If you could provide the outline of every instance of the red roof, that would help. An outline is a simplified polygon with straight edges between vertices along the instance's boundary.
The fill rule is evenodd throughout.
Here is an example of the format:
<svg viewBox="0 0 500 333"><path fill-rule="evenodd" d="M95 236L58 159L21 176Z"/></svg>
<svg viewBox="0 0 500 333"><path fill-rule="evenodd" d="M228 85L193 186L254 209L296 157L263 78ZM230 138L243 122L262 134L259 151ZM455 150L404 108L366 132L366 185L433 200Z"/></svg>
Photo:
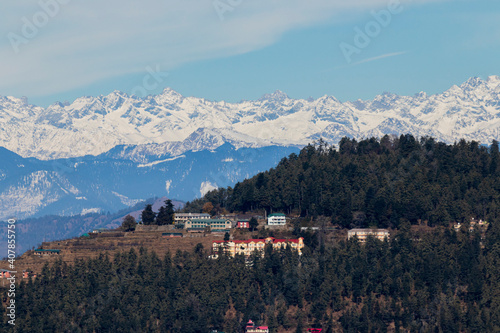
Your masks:
<svg viewBox="0 0 500 333"><path fill-rule="evenodd" d="M284 242L299 243L299 240L297 239L274 239L273 242L274 243Z"/></svg>
<svg viewBox="0 0 500 333"><path fill-rule="evenodd" d="M253 324L252 320L248 320L250 321L246 324L247 331L248 329L255 330L268 330L268 326L254 326L254 322Z"/></svg>
<svg viewBox="0 0 500 333"><path fill-rule="evenodd" d="M266 239L250 239L246 240L234 240L232 241L236 244L247 243L247 244L252 242L257 243L266 242ZM299 239L276 239L272 237L269 237L272 239L272 243L281 243L286 242L295 243L299 243ZM215 241L212 243L222 244L226 242L227 241Z"/></svg>

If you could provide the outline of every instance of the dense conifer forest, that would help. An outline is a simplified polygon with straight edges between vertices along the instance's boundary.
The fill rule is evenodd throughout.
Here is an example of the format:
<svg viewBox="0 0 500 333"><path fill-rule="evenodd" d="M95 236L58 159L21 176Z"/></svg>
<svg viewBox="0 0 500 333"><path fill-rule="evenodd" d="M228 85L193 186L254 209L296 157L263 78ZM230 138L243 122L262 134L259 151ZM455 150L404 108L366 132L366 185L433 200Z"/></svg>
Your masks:
<svg viewBox="0 0 500 333"><path fill-rule="evenodd" d="M345 227L365 227L372 226L397 228L404 218L414 224L425 222L432 226L446 226L451 222L468 222L471 217L488 220L498 217L500 204L500 156L498 142L494 141L490 147L480 146L478 142L462 140L450 146L427 137L418 140L409 134L398 137L385 136L379 140L372 138L358 142L348 138L342 139L337 150L321 141L303 148L299 155L294 154L282 159L277 167L236 184L233 188L223 188L209 192L202 198L186 204L185 211L200 212L206 201L229 211L249 211L257 209L266 209L268 213L273 212L295 213L304 216L327 216L332 218L332 223Z"/></svg>
<svg viewBox="0 0 500 333"><path fill-rule="evenodd" d="M353 240L326 245L318 235L309 235L306 249L301 257L289 250L273 251L268 248L264 259L254 255L251 264L242 257L231 259L221 255L217 260L207 259L208 254L200 245L190 252L180 252L162 258L142 250L122 253L112 258L105 256L68 265L59 262L45 268L42 276L33 281L24 282L18 287L16 299L17 318L14 330L4 321L0 330L23 332L208 332L213 329L226 332L240 332L248 319L269 326L271 332L285 331L300 332L309 327L322 327L327 332L492 332L500 330L500 231L497 223L492 224L481 247L481 233L462 230L458 232L444 228L419 236L412 233L407 221L389 243L369 238L364 246Z"/></svg>
<svg viewBox="0 0 500 333"><path fill-rule="evenodd" d="M46 266L38 278L20 283L16 292L17 326L11 327L4 316L0 331L29 332L183 332L241 332L249 318L258 324L269 326L271 332L305 332L308 327L323 327L325 333L340 332L500 332L500 285L499 154L497 141L488 148L465 140L449 146L429 138L416 139L409 135L397 138L389 137L359 141L343 138L337 150L321 142L305 147L300 154L284 158L277 167L238 184L233 188L215 190L187 205L187 210L200 211L208 201L214 208L235 211L250 211L256 209L294 213L309 217L326 216L335 224L345 227L374 226L395 228L390 239L383 242L372 238L362 245L356 239L330 241L323 230L316 232L294 230L294 237L304 237L306 246L301 257L289 249L278 251L266 248L264 258L256 254L248 260L242 257L229 258L222 254L216 260L207 258L211 253L200 244L191 251L160 255L142 249L118 254L112 258L103 253L99 258L78 261L71 265L60 262ZM471 217L490 221L487 231L467 228ZM426 223L433 227L418 231L410 225ZM465 222L457 232L450 227L450 222Z"/></svg>

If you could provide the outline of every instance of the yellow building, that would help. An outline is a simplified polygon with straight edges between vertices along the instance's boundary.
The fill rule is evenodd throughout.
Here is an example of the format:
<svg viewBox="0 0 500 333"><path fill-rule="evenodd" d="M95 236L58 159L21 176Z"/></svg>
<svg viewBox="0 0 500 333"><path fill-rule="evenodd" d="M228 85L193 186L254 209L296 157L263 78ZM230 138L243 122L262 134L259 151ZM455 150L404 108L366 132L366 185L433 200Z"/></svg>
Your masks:
<svg viewBox="0 0 500 333"><path fill-rule="evenodd" d="M276 239L272 237L269 237L265 239L233 240L231 241L213 241L213 249L214 253L218 253L219 249L223 249L228 255L233 257L238 254L242 255L249 256L255 251L260 251L264 254L264 249L267 244L272 244L273 249L284 249L288 246L297 251L301 256L301 251L304 246L303 239L301 236L299 239Z"/></svg>

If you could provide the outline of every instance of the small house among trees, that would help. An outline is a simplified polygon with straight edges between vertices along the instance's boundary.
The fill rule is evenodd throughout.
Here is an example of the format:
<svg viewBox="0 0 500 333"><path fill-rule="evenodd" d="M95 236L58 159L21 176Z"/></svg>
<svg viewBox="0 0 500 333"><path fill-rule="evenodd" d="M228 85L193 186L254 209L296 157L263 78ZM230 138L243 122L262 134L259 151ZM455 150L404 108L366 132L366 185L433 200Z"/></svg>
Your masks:
<svg viewBox="0 0 500 333"><path fill-rule="evenodd" d="M268 225L271 226L281 226L286 225L286 218L285 214L281 213L273 213L268 216Z"/></svg>
<svg viewBox="0 0 500 333"><path fill-rule="evenodd" d="M256 326L254 322L252 320L248 320L250 321L246 324L245 331L247 333L269 333L269 327L267 326Z"/></svg>

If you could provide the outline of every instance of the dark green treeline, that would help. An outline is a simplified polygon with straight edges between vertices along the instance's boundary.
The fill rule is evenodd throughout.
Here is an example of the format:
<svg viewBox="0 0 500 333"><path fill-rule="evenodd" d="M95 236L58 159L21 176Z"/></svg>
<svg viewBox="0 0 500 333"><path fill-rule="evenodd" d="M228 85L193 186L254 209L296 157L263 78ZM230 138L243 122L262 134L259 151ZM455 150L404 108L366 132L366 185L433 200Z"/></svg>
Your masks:
<svg viewBox="0 0 500 333"><path fill-rule="evenodd" d="M373 138L361 141L346 138L342 139L337 150L320 141L303 149L299 155L293 154L281 160L277 167L236 184L234 188L223 188L208 193L204 198L188 203L185 211L200 211L203 204L207 201L231 211L249 211L257 209L265 209L269 212L295 213L304 216L332 216L332 223L347 227L359 226L398 227L402 217L414 224L425 220L431 226L468 221L471 217L489 219L498 218L500 199L500 163L498 142L494 141L490 148L462 140L452 145L437 142L431 138L416 139L409 134L398 137L386 136L379 140Z"/></svg>
<svg viewBox="0 0 500 333"><path fill-rule="evenodd" d="M419 237L411 233L409 223L405 221L390 243L371 239L364 246L352 241L325 246L313 235L308 237L308 246L301 257L289 251L273 252L268 249L265 258L255 257L251 266L241 256L234 259L222 257L216 260L207 259L207 254L199 244L192 252L181 252L161 258L143 250L123 253L109 259L105 256L68 266L60 262L45 268L41 278L19 285L16 296L17 316L15 330L4 321L0 330L22 332L209 332L212 328L229 332L241 332L244 323L250 318L260 324L269 324L271 331L322 326L327 332L386 332L390 327L411 332L492 332L500 330L500 234L497 221L493 221L481 247L481 233L462 231L457 232L443 228Z"/></svg>

